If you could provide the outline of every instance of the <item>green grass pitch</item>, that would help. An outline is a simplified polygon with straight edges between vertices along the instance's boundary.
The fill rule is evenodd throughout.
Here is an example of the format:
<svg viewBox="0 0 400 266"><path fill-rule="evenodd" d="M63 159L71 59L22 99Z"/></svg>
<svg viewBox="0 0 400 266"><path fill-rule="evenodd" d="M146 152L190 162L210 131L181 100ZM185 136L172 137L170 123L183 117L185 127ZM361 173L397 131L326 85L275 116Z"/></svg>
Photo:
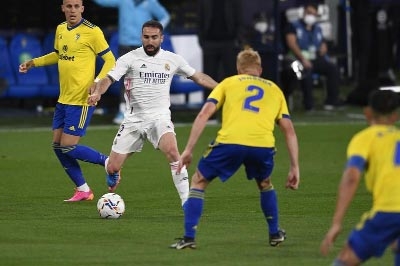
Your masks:
<svg viewBox="0 0 400 266"><path fill-rule="evenodd" d="M81 163L87 181L94 191L96 200L86 202L68 203L62 201L73 194L73 186L56 159L51 148L51 131L46 129L0 130L0 167L1 171L0 186L0 265L7 265L195 265L237 266L248 265L329 265L344 242L353 225L359 221L360 215L370 207L371 198L362 184L346 217L343 231L328 258L319 255L319 245L330 223L335 201L337 186L344 166L346 145L353 134L365 126L363 123L295 124L300 148L301 185L298 191L289 191L284 188L288 166L288 158L282 135L277 131L277 147L276 164L272 177L278 196L281 227L287 231L287 240L276 249L268 245L268 233L259 205L259 196L255 183L245 180L243 168L225 184L216 179L209 187L206 194L204 213L198 229L197 242L198 250L169 250L168 245L183 234L183 216L179 199L172 182L167 162L161 153L147 144L143 151L129 158L122 172L123 179L117 191L124 199L126 204L126 213L119 220L107 220L99 218L96 208L97 199L106 192L104 169L96 165ZM89 145L107 154L117 128L92 126L80 143ZM195 151L193 164L189 168L191 174L194 170L197 161L208 142L214 138L218 127L209 125L205 131ZM176 128L180 150L184 147L190 130L190 126L180 126ZM372 260L365 265L393 265L391 252L387 251L382 259Z"/></svg>

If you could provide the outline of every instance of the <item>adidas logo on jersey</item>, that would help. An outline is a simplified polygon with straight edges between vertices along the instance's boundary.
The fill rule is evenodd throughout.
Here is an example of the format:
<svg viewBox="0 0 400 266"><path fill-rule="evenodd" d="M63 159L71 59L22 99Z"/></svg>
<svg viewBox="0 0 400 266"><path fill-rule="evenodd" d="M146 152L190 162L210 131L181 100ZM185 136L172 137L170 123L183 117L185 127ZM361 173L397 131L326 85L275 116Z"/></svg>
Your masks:
<svg viewBox="0 0 400 266"><path fill-rule="evenodd" d="M139 68L146 68L148 67L144 64L141 64L143 65Z"/></svg>

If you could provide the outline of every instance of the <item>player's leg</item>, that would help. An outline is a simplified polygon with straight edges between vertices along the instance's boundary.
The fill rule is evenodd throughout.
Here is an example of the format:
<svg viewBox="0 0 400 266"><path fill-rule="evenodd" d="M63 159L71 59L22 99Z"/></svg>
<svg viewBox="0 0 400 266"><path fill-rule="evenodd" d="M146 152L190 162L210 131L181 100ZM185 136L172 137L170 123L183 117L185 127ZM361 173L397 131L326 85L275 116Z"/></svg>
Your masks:
<svg viewBox="0 0 400 266"><path fill-rule="evenodd" d="M182 171L178 174L176 171L178 166L180 156L177 145L176 137L174 132L167 132L162 135L160 139L158 148L163 152L167 159L169 163L172 177L174 184L181 200L181 205L183 206L188 198L189 192L189 183L188 172L185 166L180 170Z"/></svg>
<svg viewBox="0 0 400 266"><path fill-rule="evenodd" d="M345 265L359 265L373 257L379 258L383 255L387 247L389 247L398 237L400 222L400 213L378 212L371 211L365 213L355 229L351 232L345 245L339 253L335 261L339 264L333 264L336 265L342 265L338 263L343 263Z"/></svg>
<svg viewBox="0 0 400 266"><path fill-rule="evenodd" d="M400 264L400 236L397 240L392 243L391 248L394 255L394 265L399 266Z"/></svg>
<svg viewBox="0 0 400 266"><path fill-rule="evenodd" d="M107 156L104 154L88 146L79 144L80 138L85 135L87 127L89 124L94 111L96 107L82 106L66 106L66 110L63 131L61 135L60 146L61 152L69 157L73 160L78 160L104 166ZM77 187L77 190L74 196L67 201L75 201L93 199L93 194L86 182L82 185L76 183ZM75 167L68 171L75 172L70 175L71 179L81 178L85 180L80 167ZM80 165L76 162L78 166Z"/></svg>
<svg viewBox="0 0 400 266"><path fill-rule="evenodd" d="M347 242L340 252L338 256L334 261L332 265L337 266L347 265L346 266L360 265L361 263L360 259L357 256L354 251L349 245Z"/></svg>
<svg viewBox="0 0 400 266"><path fill-rule="evenodd" d="M71 157L64 153L61 144L60 146L60 142L62 131L62 129L54 129L53 132L53 142L52 146L55 154L67 174L76 187L74 195L69 199L65 201L72 201L89 200L93 199L94 196L84 178L79 164L77 160Z"/></svg>
<svg viewBox="0 0 400 266"><path fill-rule="evenodd" d="M144 139L142 137L142 131L141 129L145 127L140 123L133 123L127 122L122 124L119 129L114 138L112 147L111 148L110 156L107 159L105 164L106 176L106 181L110 192L114 192L119 184L121 180L121 170L127 158L133 153L141 151L144 143Z"/></svg>
<svg viewBox="0 0 400 266"><path fill-rule="evenodd" d="M271 246L276 246L285 240L286 234L284 230L279 228L279 215L277 199L277 195L270 178L274 165L275 148L261 148L253 147L248 149L248 153L244 162L246 172L248 179L255 179L260 193L260 206L268 225L269 235L269 241Z"/></svg>
<svg viewBox="0 0 400 266"><path fill-rule="evenodd" d="M195 174L192 176L191 185L189 196L185 204L184 213L184 236L178 239L178 241L170 246L172 248L179 249L190 248L194 249L196 246L195 240L197 227L199 223L203 211L205 190L210 181L206 180L198 170L196 170Z"/></svg>
<svg viewBox="0 0 400 266"><path fill-rule="evenodd" d="M185 230L184 237L177 242L170 246L171 248L182 249L188 247L195 248L195 241L196 231L203 211L205 192L205 190L209 183L216 177L220 177L221 181L225 182L238 170L242 163L243 155L243 147L238 145L227 145L215 143L211 143L207 152L207 156L200 159L197 169L191 180L191 185L188 199L184 207L185 220L184 225Z"/></svg>
<svg viewBox="0 0 400 266"><path fill-rule="evenodd" d="M178 175L176 172L180 156L177 143L176 136L174 130L174 126L169 117L165 116L149 124L146 134L148 139L152 144L154 148L161 150L168 160L173 181L180 198L182 207L184 205L188 197L189 193L189 183L188 172L185 166Z"/></svg>
<svg viewBox="0 0 400 266"><path fill-rule="evenodd" d="M89 147L82 145L78 145L81 136L85 135L86 129L89 123L95 107L79 106L72 106L57 103L55 113L53 119L53 149L56 155L69 177L76 184L76 191L74 196L67 201L89 200L93 198L93 194L90 189L85 180L77 159L97 164L103 165L107 156Z"/></svg>
<svg viewBox="0 0 400 266"><path fill-rule="evenodd" d="M78 144L81 137L68 134L64 132L62 135L60 145L62 148L63 153L74 159L95 164L98 164L104 166L105 164L105 160L107 159L107 155L104 154L88 146L84 145Z"/></svg>
<svg viewBox="0 0 400 266"><path fill-rule="evenodd" d="M121 154L114 151L111 151L110 155L107 159L105 164L106 176L106 180L108 187L109 192L115 192L115 191L121 180L121 170L124 163L129 156L131 154Z"/></svg>
<svg viewBox="0 0 400 266"><path fill-rule="evenodd" d="M86 162L97 164L104 166L107 156L92 148L84 145L79 144L80 138L86 134L86 130L89 124L93 114L95 107L93 106L78 106L64 105L65 115L64 119L63 132L61 136L60 143L63 152L72 158Z"/></svg>
<svg viewBox="0 0 400 266"><path fill-rule="evenodd" d="M277 199L277 195L273 185L272 184L269 177L265 179L257 182L258 187L260 191L260 205L268 225L269 235L269 241L271 246L277 246L286 239L286 234L283 229L279 228L279 215Z"/></svg>

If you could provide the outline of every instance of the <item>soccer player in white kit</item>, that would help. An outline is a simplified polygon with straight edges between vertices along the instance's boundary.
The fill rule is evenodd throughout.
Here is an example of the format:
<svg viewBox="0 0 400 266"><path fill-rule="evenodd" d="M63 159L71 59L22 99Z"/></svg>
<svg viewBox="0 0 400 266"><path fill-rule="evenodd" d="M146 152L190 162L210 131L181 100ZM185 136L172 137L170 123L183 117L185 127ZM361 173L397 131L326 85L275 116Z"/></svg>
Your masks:
<svg viewBox="0 0 400 266"><path fill-rule="evenodd" d="M147 140L156 148L163 152L169 162L174 183L180 197L182 206L188 198L189 188L188 174L187 169L181 169L180 175L176 173L180 157L170 111L170 85L174 74L182 75L207 88L212 89L218 84L211 77L192 68L183 57L174 53L161 49L161 44L163 40L163 27L158 21L150 20L142 25L142 46L118 58L115 66L106 77L100 80L94 90L90 92L88 104L95 105L113 82L119 80L124 74L125 97L127 108L124 115L124 119L115 137L109 158L105 167L108 174L118 173L129 155L142 150L143 144ZM119 181L107 180L110 187L117 186Z"/></svg>

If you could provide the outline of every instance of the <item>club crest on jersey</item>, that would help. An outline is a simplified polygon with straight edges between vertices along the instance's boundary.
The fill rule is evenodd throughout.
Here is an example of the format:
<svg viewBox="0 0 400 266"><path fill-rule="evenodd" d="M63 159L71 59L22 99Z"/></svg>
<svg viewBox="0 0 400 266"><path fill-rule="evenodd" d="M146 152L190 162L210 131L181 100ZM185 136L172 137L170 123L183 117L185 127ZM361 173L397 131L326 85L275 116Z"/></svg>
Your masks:
<svg viewBox="0 0 400 266"><path fill-rule="evenodd" d="M166 63L165 65L165 69L166 71L170 71L170 65Z"/></svg>
<svg viewBox="0 0 400 266"><path fill-rule="evenodd" d="M77 33L75 36L75 40L78 40L80 37L80 33Z"/></svg>

